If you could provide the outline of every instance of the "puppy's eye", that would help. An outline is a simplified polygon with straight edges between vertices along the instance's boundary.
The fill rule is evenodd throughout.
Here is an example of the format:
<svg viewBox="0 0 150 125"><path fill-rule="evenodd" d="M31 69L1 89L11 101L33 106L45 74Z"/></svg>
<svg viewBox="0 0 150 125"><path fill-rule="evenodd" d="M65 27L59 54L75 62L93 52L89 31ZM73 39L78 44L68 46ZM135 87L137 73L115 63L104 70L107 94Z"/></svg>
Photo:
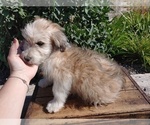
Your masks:
<svg viewBox="0 0 150 125"><path fill-rule="evenodd" d="M41 46L45 44L41 41L38 41L36 44L39 46Z"/></svg>

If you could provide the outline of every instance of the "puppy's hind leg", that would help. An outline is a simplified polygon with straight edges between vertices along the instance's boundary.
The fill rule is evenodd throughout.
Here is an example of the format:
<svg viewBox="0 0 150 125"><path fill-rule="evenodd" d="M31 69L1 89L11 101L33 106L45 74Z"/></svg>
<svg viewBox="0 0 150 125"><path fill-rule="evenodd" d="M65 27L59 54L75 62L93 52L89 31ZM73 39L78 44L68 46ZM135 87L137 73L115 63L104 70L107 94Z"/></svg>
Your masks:
<svg viewBox="0 0 150 125"><path fill-rule="evenodd" d="M67 98L71 89L72 82L71 78L63 78L63 80L61 81L57 80L59 79L55 80L54 79L53 87L52 92L53 90L53 95L54 97L52 101L51 99L50 103L49 101L46 108L50 114L51 113L57 112L62 108L63 108Z"/></svg>

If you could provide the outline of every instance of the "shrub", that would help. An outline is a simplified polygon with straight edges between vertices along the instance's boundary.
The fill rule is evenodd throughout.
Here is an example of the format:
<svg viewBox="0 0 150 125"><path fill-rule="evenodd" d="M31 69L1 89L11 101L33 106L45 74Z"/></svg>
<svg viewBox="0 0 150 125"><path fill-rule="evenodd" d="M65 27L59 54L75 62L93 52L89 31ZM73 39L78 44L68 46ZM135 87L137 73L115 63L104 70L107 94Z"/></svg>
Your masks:
<svg viewBox="0 0 150 125"><path fill-rule="evenodd" d="M22 25L22 20L24 19L25 15L25 13L24 13L22 8L20 7L5 7L1 6L0 9L0 23L1 21L0 30L0 37L1 35L0 40L0 62L6 64L7 64L6 61L6 57L8 53L9 47L13 38L15 37L19 37L20 35L20 28Z"/></svg>
<svg viewBox="0 0 150 125"><path fill-rule="evenodd" d="M116 17L114 18L109 26L108 31L110 33L107 40L105 42L107 50L107 53L109 53L114 57L119 57L121 60L121 58L126 62L134 63L138 63L143 64L144 67L148 70L150 66L150 12L143 13L143 14L136 11L134 11L121 15L123 16Z"/></svg>
<svg viewBox="0 0 150 125"><path fill-rule="evenodd" d="M107 36L106 28L108 24L109 20L108 19L107 13L109 12L110 8L105 6L106 7L82 7L76 10L75 13L71 14L70 19L70 24L65 24L66 33L70 41L71 41L79 46L86 48L92 49L100 52L104 52L105 50L104 51L103 41Z"/></svg>

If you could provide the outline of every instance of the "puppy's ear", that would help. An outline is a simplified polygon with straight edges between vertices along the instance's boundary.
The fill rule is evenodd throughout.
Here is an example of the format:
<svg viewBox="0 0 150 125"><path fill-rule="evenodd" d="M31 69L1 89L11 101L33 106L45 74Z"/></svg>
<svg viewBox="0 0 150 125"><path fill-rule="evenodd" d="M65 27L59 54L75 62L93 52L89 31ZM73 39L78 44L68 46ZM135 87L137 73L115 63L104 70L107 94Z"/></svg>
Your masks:
<svg viewBox="0 0 150 125"><path fill-rule="evenodd" d="M57 32L53 32L51 35L51 38L52 44L56 50L57 49L58 49L62 52L64 52L69 43L68 44L67 39L65 35L62 31L55 31Z"/></svg>

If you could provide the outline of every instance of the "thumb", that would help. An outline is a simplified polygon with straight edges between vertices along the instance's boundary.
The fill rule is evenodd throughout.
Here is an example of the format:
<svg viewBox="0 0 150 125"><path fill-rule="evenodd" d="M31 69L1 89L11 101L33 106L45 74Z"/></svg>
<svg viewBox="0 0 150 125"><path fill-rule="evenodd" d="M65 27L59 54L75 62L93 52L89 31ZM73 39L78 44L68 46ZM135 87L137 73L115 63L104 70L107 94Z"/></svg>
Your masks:
<svg viewBox="0 0 150 125"><path fill-rule="evenodd" d="M18 40L15 38L14 39L10 48L9 52L9 56L13 55L17 55L19 44Z"/></svg>

